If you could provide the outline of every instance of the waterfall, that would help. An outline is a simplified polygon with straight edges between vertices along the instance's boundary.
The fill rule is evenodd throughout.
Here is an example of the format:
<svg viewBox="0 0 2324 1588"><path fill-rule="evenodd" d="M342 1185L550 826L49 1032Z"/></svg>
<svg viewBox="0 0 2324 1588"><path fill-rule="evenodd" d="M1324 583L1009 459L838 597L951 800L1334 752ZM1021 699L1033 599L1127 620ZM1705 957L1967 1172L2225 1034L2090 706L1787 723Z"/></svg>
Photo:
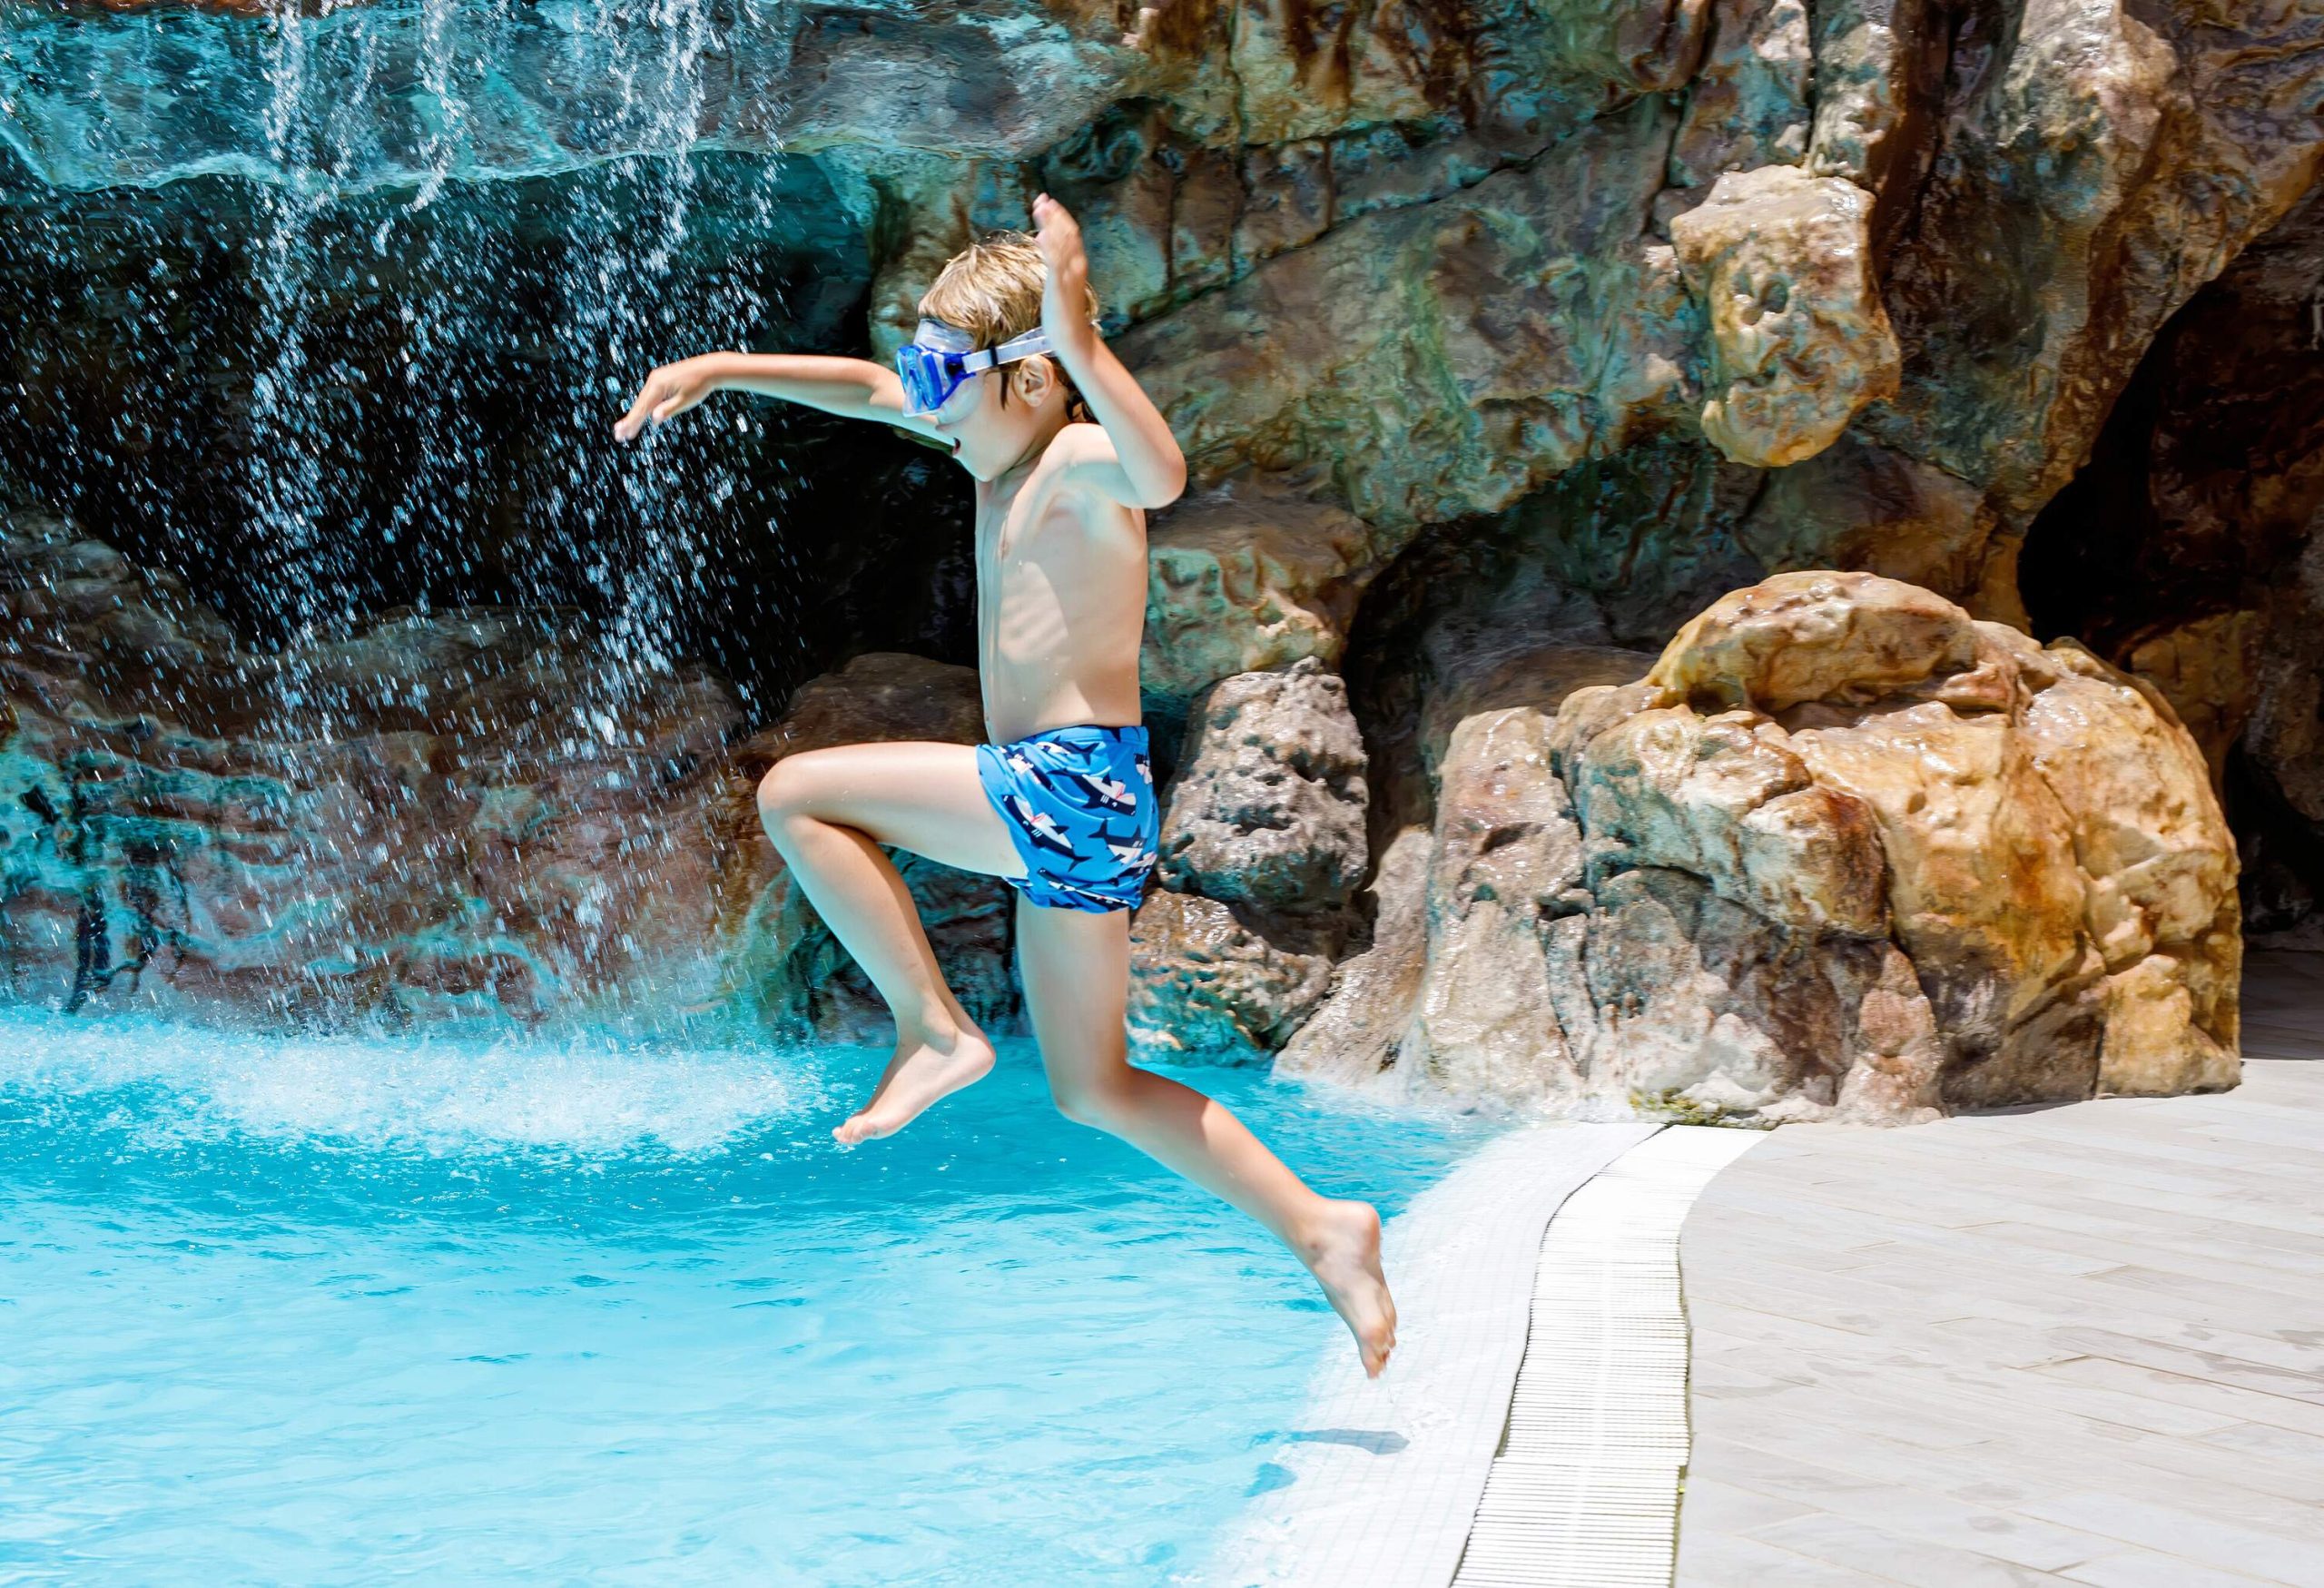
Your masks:
<svg viewBox="0 0 2324 1588"><path fill-rule="evenodd" d="M264 29L263 179L249 184L258 230L251 275L256 310L244 504L264 569L282 592L286 629L306 637L359 618L366 554L374 538L391 547L480 488L469 473L486 449L478 411L495 371L497 296L507 283L481 264L537 262L552 309L549 355L528 367L539 384L528 395L558 442L546 452L548 563L596 590L609 637L600 700L573 703L576 725L608 716L642 672L667 672L675 658L677 614L704 597L703 543L739 487L732 459L682 470L667 447L615 449L605 432L651 365L697 345L745 345L781 305L745 280L705 297L678 289L680 258L695 217L697 139L705 104L704 60L720 43L708 0L599 0L563 8L572 71L600 84L579 121L584 145L612 151L586 179L563 187L538 261L522 261L506 212L443 202L456 184L509 181L478 145L517 23L507 0L425 0L414 8L327 3L312 15L287 0L241 25ZM416 441L384 513L350 524L328 478L336 468L378 469L378 460L342 457L346 368L316 305L378 282L377 261L399 261L401 278L431 285L428 295L396 294L400 342L388 384L356 399L406 406ZM289 678L282 704L303 710L295 737L331 736L330 695ZM779 224L769 183L720 224L762 232ZM572 597L569 581L541 573L520 593L547 603ZM376 223L357 228L338 212L382 189ZM719 416L748 434L750 417Z"/></svg>
<svg viewBox="0 0 2324 1588"><path fill-rule="evenodd" d="M72 1000L182 929L214 952L295 971L296 984L267 1000L286 1019L390 964L454 963L469 983L518 964L548 1005L642 972L651 930L702 952L704 925L655 926L658 899L704 912L702 790L689 783L684 820L624 822L655 807L673 721L695 765L724 719L685 682L716 640L777 653L763 676L786 689L812 651L793 623L805 576L783 538L798 420L732 399L627 447L611 427L655 364L697 351L831 334L869 270L845 261L861 242L773 143L787 12L739 0L271 0L251 13L47 14L0 35L0 291L25 299L0 316L0 367L25 372L28 400L0 420L0 489L71 510L84 531L184 575L241 629L251 710L227 748L197 751L205 778L241 760L277 788L276 838L237 851L204 883L245 925L156 924L172 912L210 909L133 834L83 843L86 927ZM478 863L463 856L472 841L517 846L536 808L615 837ZM500 678L450 727L435 708L467 686L479 644ZM824 319L804 331L785 301L792 282L829 276L848 291L814 293ZM424 768L392 771L399 724L435 735ZM510 659L556 635L537 678ZM461 619L446 609L481 606L522 615Z"/></svg>
<svg viewBox="0 0 2324 1588"><path fill-rule="evenodd" d="M702 651L707 614L797 583L800 570L769 528L791 486L763 409L705 413L660 445L615 448L609 425L654 363L705 349L799 344L785 288L802 278L862 279L861 258L834 260L829 184L778 147L793 8L755 0L270 0L246 15L165 7L104 16L25 13L0 36L0 285L31 285L21 317L0 314L0 359L45 376L79 360L115 387L59 419L16 416L34 494L76 508L97 498L94 528L194 576L223 558L236 577L207 592L273 644L323 632L398 601L493 600L586 607L616 637L608 667L665 671L680 650ZM806 335L830 337L849 297L816 283Z"/></svg>

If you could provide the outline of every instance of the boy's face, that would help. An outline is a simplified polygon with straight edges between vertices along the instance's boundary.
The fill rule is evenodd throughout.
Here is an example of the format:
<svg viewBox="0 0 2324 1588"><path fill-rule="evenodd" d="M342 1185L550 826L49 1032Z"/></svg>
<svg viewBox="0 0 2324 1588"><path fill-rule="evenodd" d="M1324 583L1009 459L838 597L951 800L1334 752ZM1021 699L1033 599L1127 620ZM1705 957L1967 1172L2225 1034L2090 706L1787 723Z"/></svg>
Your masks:
<svg viewBox="0 0 2324 1588"><path fill-rule="evenodd" d="M970 375L937 409L925 416L939 435L951 441L955 458L977 478L991 478L1022 457L1048 419L1049 408L1062 400L1062 390L1045 357L1037 356ZM967 351L976 346L970 333L938 321L922 319L914 338L921 345ZM1009 388L1006 402L1002 399L1004 387Z"/></svg>

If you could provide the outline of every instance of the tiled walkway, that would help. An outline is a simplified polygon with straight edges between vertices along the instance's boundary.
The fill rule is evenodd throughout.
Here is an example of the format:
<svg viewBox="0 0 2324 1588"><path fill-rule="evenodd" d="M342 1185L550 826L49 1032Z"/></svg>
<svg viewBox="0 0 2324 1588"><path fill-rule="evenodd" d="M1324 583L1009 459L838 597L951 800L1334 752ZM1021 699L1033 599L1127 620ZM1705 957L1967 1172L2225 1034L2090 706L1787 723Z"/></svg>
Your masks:
<svg viewBox="0 0 2324 1588"><path fill-rule="evenodd" d="M2221 1096L2093 1102L1966 1118L1894 1131L1789 1126L1720 1175L1695 1203L1681 1246L1692 1354L1693 1449L1679 1529L1680 1588L1749 1588L1754 1585L2083 1583L2110 1588L2248 1588L2253 1584L2324 1585L2324 956L2255 955L2247 979L2244 1084Z"/></svg>
<svg viewBox="0 0 2324 1588"><path fill-rule="evenodd" d="M1526 1346L1538 1252L1551 1215L1578 1187L1658 1130L1652 1124L1562 1124L1511 1131L1480 1149L1387 1226L1383 1256L1399 1300L1399 1343L1390 1372L1378 1383L1364 1380L1353 1352L1335 1343L1320 1364L1302 1420L1273 1447L1263 1493L1223 1540L1202 1581L1230 1588L1442 1588L1451 1581L1491 1473Z"/></svg>

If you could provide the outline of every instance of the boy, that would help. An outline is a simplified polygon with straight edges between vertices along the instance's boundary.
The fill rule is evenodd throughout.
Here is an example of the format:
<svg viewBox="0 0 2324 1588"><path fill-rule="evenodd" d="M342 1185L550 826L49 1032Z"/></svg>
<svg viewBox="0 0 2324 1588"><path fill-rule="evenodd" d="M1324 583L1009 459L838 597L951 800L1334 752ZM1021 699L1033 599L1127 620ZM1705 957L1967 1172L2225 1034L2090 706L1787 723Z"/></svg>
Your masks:
<svg viewBox="0 0 2324 1588"><path fill-rule="evenodd" d="M730 388L908 429L946 445L975 481L980 669L989 744L879 743L800 753L777 763L757 791L763 823L812 902L879 990L897 1021L896 1050L868 1103L832 1132L843 1146L886 1135L990 1070L994 1050L944 983L909 893L881 844L1008 880L1018 892L1017 932L1023 991L1054 1099L1066 1116L1119 1136L1259 1219L1302 1258L1355 1336L1366 1373L1377 1376L1393 1345L1395 1314L1379 1267L1380 1219L1369 1204L1317 1196L1216 1100L1126 1060L1129 921L1154 861L1159 815L1140 717L1138 659L1147 583L1143 511L1169 504L1185 486L1185 462L1163 417L1101 340L1078 223L1045 193L1032 206L1039 237L996 233L952 258L921 301L919 330L892 369L840 357L711 353L655 370L615 431L625 441Z"/></svg>

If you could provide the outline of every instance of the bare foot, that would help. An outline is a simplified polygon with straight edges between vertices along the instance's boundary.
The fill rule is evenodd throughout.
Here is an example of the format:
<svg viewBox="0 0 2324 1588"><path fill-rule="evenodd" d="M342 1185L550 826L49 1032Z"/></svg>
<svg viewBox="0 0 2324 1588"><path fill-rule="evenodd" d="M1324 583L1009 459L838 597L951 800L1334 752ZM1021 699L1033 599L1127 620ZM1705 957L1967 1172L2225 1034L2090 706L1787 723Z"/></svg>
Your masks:
<svg viewBox="0 0 2324 1588"><path fill-rule="evenodd" d="M1367 1376L1378 1377L1395 1345L1396 1313L1380 1264L1381 1224L1374 1208L1357 1200L1329 1200L1311 1234L1298 1245L1299 1255L1322 1286L1330 1303L1354 1333Z"/></svg>
<svg viewBox="0 0 2324 1588"><path fill-rule="evenodd" d="M900 1037L896 1050L867 1104L832 1130L835 1139L845 1147L893 1134L938 1100L981 1079L992 1067L995 1053L990 1043L975 1031L964 1029L944 1043L924 1037Z"/></svg>

